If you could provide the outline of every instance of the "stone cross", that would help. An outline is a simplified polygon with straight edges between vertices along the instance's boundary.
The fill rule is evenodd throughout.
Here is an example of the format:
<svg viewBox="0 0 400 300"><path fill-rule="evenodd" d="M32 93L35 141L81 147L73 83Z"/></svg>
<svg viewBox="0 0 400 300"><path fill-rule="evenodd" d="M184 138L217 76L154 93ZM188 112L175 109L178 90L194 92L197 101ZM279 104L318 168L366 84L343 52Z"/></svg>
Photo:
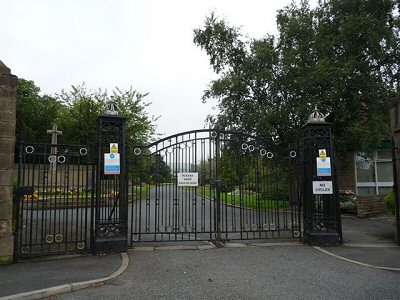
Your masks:
<svg viewBox="0 0 400 300"><path fill-rule="evenodd" d="M56 155L57 153L57 136L58 134L62 135L62 131L57 130L57 125L55 124L54 123L52 129L48 129L47 132L47 134L51 134L52 135L51 142L52 146L51 147L51 153L52 155ZM53 162L51 162L52 167L52 171L55 172L56 168L56 160Z"/></svg>
<svg viewBox="0 0 400 300"><path fill-rule="evenodd" d="M62 135L62 131L58 131L57 129L57 125L55 124L54 123L52 129L48 129L47 132L47 134L51 134L52 136L51 143L52 145L56 145L57 143L57 136L58 134Z"/></svg>

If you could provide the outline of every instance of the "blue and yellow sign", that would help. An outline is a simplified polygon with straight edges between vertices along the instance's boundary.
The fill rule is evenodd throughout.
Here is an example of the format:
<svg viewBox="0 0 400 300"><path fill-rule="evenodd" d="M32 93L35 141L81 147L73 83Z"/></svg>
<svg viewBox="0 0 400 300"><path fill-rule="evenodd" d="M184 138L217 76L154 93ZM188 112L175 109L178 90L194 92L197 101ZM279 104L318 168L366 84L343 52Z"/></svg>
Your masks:
<svg viewBox="0 0 400 300"><path fill-rule="evenodd" d="M120 174L120 157L119 153L105 153L104 156L104 174L107 175L111 175Z"/></svg>
<svg viewBox="0 0 400 300"><path fill-rule="evenodd" d="M317 176L331 176L331 166L330 157L323 158L319 157L317 157Z"/></svg>

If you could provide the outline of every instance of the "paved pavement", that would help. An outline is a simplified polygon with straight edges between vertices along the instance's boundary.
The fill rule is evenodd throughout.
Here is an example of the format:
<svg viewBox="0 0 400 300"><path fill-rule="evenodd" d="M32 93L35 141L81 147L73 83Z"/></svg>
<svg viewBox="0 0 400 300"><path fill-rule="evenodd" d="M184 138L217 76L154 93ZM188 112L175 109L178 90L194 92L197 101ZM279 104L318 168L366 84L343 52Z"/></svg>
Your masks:
<svg viewBox="0 0 400 300"><path fill-rule="evenodd" d="M400 247L394 243L394 219L386 216L367 219L359 219L351 215L342 217L343 224L344 244L339 247L323 247L319 249L283 240L271 240L237 241L229 243L227 248L215 248L204 242L187 242L184 247L179 247L179 243L163 243L153 244L143 243L138 248L129 251L130 262L126 272L98 287L56 296L61 299L152 299L156 298L195 299L213 298L222 299L234 298L241 299L289 298L332 299L342 298L361 299L400 299ZM108 276L121 266L121 258L118 254L107 256L89 256L50 260L27 261L8 266L0 266L0 297L13 294L74 282L85 281ZM376 268L397 268L398 272Z"/></svg>
<svg viewBox="0 0 400 300"><path fill-rule="evenodd" d="M368 218L358 218L354 215L348 214L342 214L342 222L344 241L346 243L370 243L374 244L393 243L395 234L395 217L393 216L384 215Z"/></svg>
<svg viewBox="0 0 400 300"><path fill-rule="evenodd" d="M0 297L41 289L64 284L69 283L91 280L107 276L117 270L121 265L121 256L117 254L105 256L85 256L62 258L47 260L23 261L12 265L0 266Z"/></svg>
<svg viewBox="0 0 400 300"><path fill-rule="evenodd" d="M349 259L358 261L363 263L381 267L400 268L400 246L396 244L394 239L395 235L395 217L385 215L377 217L361 219L353 215L342 215L343 236L344 242L342 246L338 247L324 247L324 249L336 255Z"/></svg>

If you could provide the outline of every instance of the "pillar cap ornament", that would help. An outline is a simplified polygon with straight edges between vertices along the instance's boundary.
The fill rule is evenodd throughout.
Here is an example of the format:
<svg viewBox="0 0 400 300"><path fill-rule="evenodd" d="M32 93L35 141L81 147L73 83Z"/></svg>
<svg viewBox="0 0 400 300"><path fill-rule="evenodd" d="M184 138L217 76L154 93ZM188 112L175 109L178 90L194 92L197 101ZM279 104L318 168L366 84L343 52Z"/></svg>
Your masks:
<svg viewBox="0 0 400 300"><path fill-rule="evenodd" d="M306 124L317 124L326 123L325 119L327 116L328 115L323 115L319 110L316 104L315 107L313 111L309 116L307 121Z"/></svg>
<svg viewBox="0 0 400 300"><path fill-rule="evenodd" d="M112 96L111 99L112 100L107 101L103 110L103 115L115 116L119 116L119 109L114 100Z"/></svg>

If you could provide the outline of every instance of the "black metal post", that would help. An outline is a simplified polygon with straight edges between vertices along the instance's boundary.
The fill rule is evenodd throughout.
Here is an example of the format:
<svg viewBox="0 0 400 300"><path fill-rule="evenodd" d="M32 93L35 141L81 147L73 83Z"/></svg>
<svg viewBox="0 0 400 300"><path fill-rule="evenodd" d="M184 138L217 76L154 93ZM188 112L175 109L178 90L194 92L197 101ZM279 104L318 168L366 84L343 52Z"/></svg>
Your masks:
<svg viewBox="0 0 400 300"><path fill-rule="evenodd" d="M399 185L400 173L400 101L398 100L393 102L390 111L390 115L392 134L393 149L392 150L393 170L394 188L393 186L395 197L395 204L396 224L396 228L395 237L396 241L400 246L400 189Z"/></svg>
<svg viewBox="0 0 400 300"><path fill-rule="evenodd" d="M92 239L92 249L94 253L115 252L122 252L126 251L128 244L128 239L127 235L128 229L128 205L126 189L127 181L126 182L125 133L125 119L115 114L111 115L102 115L97 119L98 133L97 174L96 175L96 190L94 215L95 221L94 235ZM110 153L110 143L117 143L120 157L120 170L119 174L109 175L105 173L104 162L104 157L106 153Z"/></svg>
<svg viewBox="0 0 400 300"><path fill-rule="evenodd" d="M14 240L14 253L13 258L14 262L16 261L19 254L20 247L19 246L21 217L20 204L21 198L23 197L21 192L20 191L22 172L22 167L23 159L22 161L23 151L23 143L21 140L19 147L18 171L17 187L13 187L18 189L17 190L13 190L13 203L15 223Z"/></svg>
<svg viewBox="0 0 400 300"><path fill-rule="evenodd" d="M316 108L304 127L303 144L303 195L304 241L311 245L337 245L342 242L342 232L337 180L335 166L335 160L332 142L331 123L325 122L324 118ZM320 150L326 150L326 158L330 158L330 173L324 174L317 174L317 157L321 163Z"/></svg>
<svg viewBox="0 0 400 300"><path fill-rule="evenodd" d="M220 133L217 129L216 134L217 134L215 139L216 145L216 152L215 156L216 162L216 243L218 244L222 242L221 231L221 205L220 194L221 190L220 171Z"/></svg>

